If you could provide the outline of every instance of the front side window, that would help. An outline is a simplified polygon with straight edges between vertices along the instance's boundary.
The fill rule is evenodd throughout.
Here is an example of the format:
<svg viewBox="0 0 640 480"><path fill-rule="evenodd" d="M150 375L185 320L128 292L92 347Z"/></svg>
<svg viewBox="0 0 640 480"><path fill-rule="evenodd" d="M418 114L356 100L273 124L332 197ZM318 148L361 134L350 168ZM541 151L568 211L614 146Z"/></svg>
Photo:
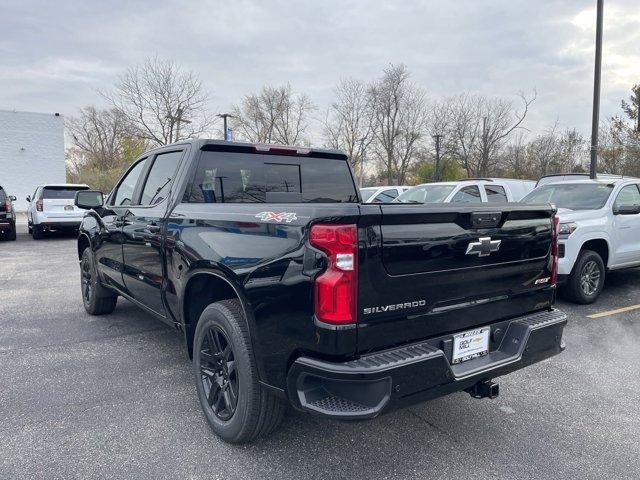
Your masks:
<svg viewBox="0 0 640 480"><path fill-rule="evenodd" d="M488 203L507 203L508 201L507 196L505 190L502 186L498 185L485 185L485 190L487 197Z"/></svg>
<svg viewBox="0 0 640 480"><path fill-rule="evenodd" d="M637 185L627 185L621 189L616 199L614 204L614 208L624 205L640 205L640 192Z"/></svg>
<svg viewBox="0 0 640 480"><path fill-rule="evenodd" d="M136 185L140 176L144 169L146 162L146 158L136 163L129 171L121 181L117 188L111 205L116 206L127 206L132 204L133 197Z"/></svg>
<svg viewBox="0 0 640 480"><path fill-rule="evenodd" d="M451 201L453 203L480 203L481 201L480 191L478 187L474 185L464 187L457 192L454 196Z"/></svg>
<svg viewBox="0 0 640 480"><path fill-rule="evenodd" d="M171 183L176 171L183 152L178 150L177 152L162 153L157 155L147 177L140 203L142 205L155 205L163 201L168 195L171 187Z"/></svg>

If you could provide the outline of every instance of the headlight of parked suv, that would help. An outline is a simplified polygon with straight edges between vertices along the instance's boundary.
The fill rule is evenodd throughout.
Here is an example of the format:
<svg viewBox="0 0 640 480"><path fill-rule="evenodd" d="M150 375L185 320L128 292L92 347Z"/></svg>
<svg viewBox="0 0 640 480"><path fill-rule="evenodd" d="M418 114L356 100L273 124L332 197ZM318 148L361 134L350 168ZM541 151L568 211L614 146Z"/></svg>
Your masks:
<svg viewBox="0 0 640 480"><path fill-rule="evenodd" d="M572 234L577 228L577 224L575 223L561 223L559 226L559 235L563 235L568 236Z"/></svg>

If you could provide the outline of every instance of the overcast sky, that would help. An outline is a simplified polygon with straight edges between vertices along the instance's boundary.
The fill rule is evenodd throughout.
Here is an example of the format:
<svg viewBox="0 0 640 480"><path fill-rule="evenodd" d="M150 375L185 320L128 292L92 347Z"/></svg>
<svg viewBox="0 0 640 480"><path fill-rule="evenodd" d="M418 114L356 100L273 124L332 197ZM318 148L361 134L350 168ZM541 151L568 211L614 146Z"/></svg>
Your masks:
<svg viewBox="0 0 640 480"><path fill-rule="evenodd" d="M104 104L95 90L108 88L125 68L154 55L175 61L197 72L210 93L213 112L223 111L264 84L291 83L295 90L306 92L323 111L331 100L333 86L343 77L373 79L390 63L406 63L414 80L434 98L466 91L509 97L536 89L539 95L526 126L535 134L543 131L559 119L561 127L575 127L588 136L590 129L595 23L595 0L484 0L428 1L321 0L145 1L140 0L56 1L3 0L0 6L0 108L73 115L80 106ZM606 117L618 112L621 98L627 98L634 83L640 83L640 0L607 0L605 7L602 114Z"/></svg>

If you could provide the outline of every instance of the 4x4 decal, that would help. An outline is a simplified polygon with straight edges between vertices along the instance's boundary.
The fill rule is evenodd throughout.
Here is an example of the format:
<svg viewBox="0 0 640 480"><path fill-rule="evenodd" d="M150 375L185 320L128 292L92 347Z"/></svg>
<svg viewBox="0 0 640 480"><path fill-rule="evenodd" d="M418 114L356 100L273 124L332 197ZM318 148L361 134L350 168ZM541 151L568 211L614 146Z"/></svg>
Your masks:
<svg viewBox="0 0 640 480"><path fill-rule="evenodd" d="M286 221L286 223L290 223L295 220L297 220L297 215L293 212L282 212L278 213L274 212L261 212L257 214L256 213L255 217L263 221L268 222L272 221L275 222L279 222Z"/></svg>

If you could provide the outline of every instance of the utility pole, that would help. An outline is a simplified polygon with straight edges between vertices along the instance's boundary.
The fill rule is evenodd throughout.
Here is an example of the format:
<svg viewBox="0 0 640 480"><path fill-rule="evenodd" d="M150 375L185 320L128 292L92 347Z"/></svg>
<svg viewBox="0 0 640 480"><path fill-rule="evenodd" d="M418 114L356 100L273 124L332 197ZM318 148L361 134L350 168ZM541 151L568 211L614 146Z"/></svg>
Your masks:
<svg viewBox="0 0 640 480"><path fill-rule="evenodd" d="M174 116L170 114L165 117L172 121L176 124L176 133L175 138L171 139L170 137L170 143L180 140L180 129L181 123L189 124L192 122L183 118L184 109L178 107L176 111L176 115Z"/></svg>
<svg viewBox="0 0 640 480"><path fill-rule="evenodd" d="M440 142L444 135L440 134L436 134L432 136L435 140L436 155L435 172L435 179L437 182L441 180L440 169Z"/></svg>
<svg viewBox="0 0 640 480"><path fill-rule="evenodd" d="M229 140L228 136L227 119L230 118L236 118L232 115L227 113L224 113L220 114L215 115L223 119L224 139L225 140Z"/></svg>
<svg viewBox="0 0 640 480"><path fill-rule="evenodd" d="M597 0L597 15L595 57L594 80L593 104L592 123L590 171L590 178L594 180L597 176L597 166L599 123L600 97L601 77L602 46L603 28L603 6L604 0Z"/></svg>

